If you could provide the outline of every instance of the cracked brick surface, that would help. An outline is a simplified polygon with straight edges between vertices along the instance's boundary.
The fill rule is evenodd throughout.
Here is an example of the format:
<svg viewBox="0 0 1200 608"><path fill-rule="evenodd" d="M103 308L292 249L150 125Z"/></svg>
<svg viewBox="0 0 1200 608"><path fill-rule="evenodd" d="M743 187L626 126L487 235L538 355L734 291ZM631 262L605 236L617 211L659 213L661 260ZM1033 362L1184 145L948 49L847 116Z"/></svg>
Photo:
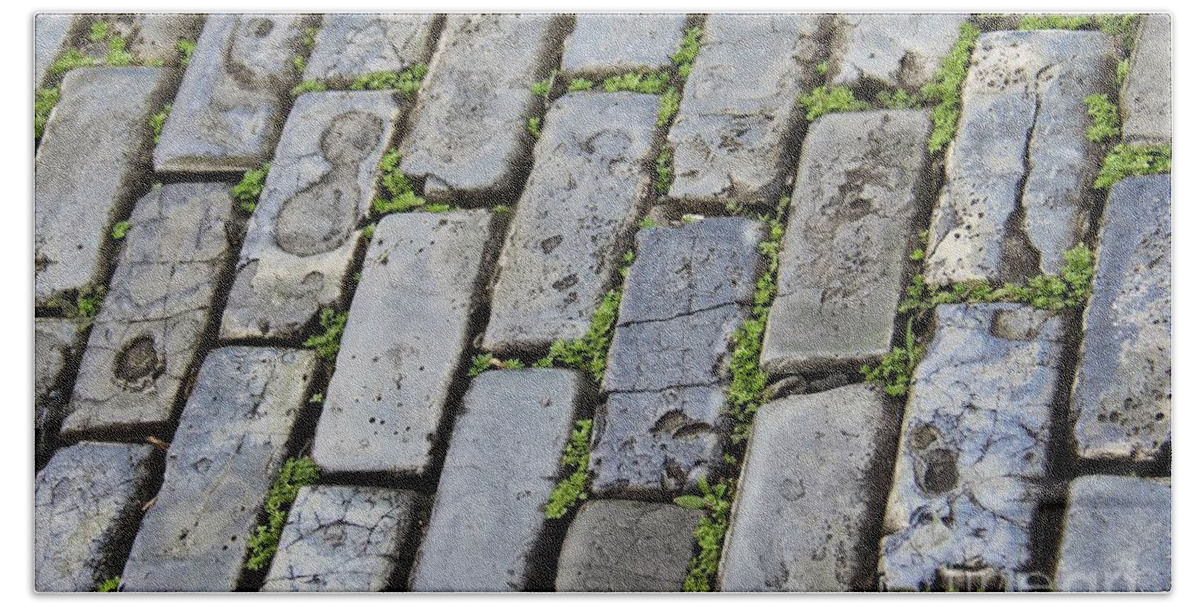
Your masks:
<svg viewBox="0 0 1200 608"><path fill-rule="evenodd" d="M316 36L313 50L305 65L303 80L316 80L339 87L349 87L358 77L383 72L398 73L418 63L427 63L436 39L436 27L439 20L437 15L337 14L324 15L321 27Z"/></svg>
<svg viewBox="0 0 1200 608"><path fill-rule="evenodd" d="M55 440L65 413L73 379L68 377L82 350L82 329L75 320L39 318L34 321L34 378L35 460L39 469L52 454Z"/></svg>
<svg viewBox="0 0 1200 608"><path fill-rule="evenodd" d="M834 16L833 35L830 45L829 82L836 86L902 88L914 91L932 80L936 71L957 40L960 26L968 20L968 14L849 14Z"/></svg>

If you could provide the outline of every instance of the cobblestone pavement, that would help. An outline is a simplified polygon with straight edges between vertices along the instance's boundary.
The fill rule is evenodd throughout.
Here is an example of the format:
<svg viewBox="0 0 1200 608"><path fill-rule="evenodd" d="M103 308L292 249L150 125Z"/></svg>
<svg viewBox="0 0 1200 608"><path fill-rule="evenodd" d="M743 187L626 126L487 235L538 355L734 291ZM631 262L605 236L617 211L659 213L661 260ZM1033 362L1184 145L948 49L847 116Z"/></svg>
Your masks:
<svg viewBox="0 0 1200 608"><path fill-rule="evenodd" d="M1167 590L1171 588L1171 24L1169 15L768 14L758 15L94 15L41 14L35 18L35 588L39 591L560 591Z"/></svg>

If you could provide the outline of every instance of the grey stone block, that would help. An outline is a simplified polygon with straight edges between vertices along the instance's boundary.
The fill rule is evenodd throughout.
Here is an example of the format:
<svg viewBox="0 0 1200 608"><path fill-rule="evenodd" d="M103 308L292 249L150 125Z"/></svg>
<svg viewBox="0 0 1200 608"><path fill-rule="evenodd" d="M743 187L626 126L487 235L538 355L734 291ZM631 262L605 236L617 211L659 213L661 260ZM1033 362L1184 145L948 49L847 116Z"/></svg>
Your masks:
<svg viewBox="0 0 1200 608"><path fill-rule="evenodd" d="M925 84L932 81L936 71L957 40L960 26L970 18L969 14L895 13L891 14L840 14L834 17L833 36L830 44L829 81L833 86L900 88L915 91Z"/></svg>
<svg viewBox="0 0 1200 608"><path fill-rule="evenodd" d="M62 428L63 435L159 433L168 431L174 415L178 413L183 384L194 370L213 324L214 310L233 255L229 242L235 232L230 183L173 183L154 189L138 202L130 218L130 224L111 284L94 324L82 359L70 409Z"/></svg>
<svg viewBox="0 0 1200 608"><path fill-rule="evenodd" d="M129 67L74 69L63 78L62 97L46 127L35 161L35 301L38 306L52 305L54 299L89 285L103 285L107 281L111 256L109 234L112 224L128 215L138 190L149 180L149 156L152 133L148 120L169 98L173 78L169 69Z"/></svg>
<svg viewBox="0 0 1200 608"><path fill-rule="evenodd" d="M198 14L141 14L132 16L134 26L132 34L128 41L128 49L138 61L146 63L162 62L163 65L178 66L180 53L176 45L180 39L196 41L207 16Z"/></svg>
<svg viewBox="0 0 1200 608"><path fill-rule="evenodd" d="M1144 16L1123 88L1120 95L1123 142L1136 145L1170 144L1172 140L1172 44L1171 15L1163 13Z"/></svg>
<svg viewBox="0 0 1200 608"><path fill-rule="evenodd" d="M401 109L392 92L327 92L304 94L298 98L286 124L258 204L250 220L235 279L221 323L221 339L266 338L299 339L320 309L343 301L345 284L360 238L359 224L369 215L377 183L379 162L390 144Z"/></svg>
<svg viewBox="0 0 1200 608"><path fill-rule="evenodd" d="M227 347L212 351L204 362L169 449L163 483L155 501L143 519L122 576L123 591L232 591L237 587L249 537L254 533L264 502L287 453L289 439L304 406L317 361L313 351L259 347Z"/></svg>
<svg viewBox="0 0 1200 608"><path fill-rule="evenodd" d="M304 79L325 82L339 88L347 87L360 76L377 72L401 72L414 64L428 62L436 36L437 15L427 14L327 14L316 37L313 50L305 65Z"/></svg>
<svg viewBox="0 0 1200 608"><path fill-rule="evenodd" d="M1090 475L1075 479L1071 483L1055 581L1055 590L1069 592L1106 592L1121 591L1168 592L1172 585L1171 479L1125 477L1105 475Z"/></svg>
<svg viewBox="0 0 1200 608"><path fill-rule="evenodd" d="M559 557L556 590L562 592L677 592L681 590L693 552L694 541L693 533L701 512L672 505L616 500L597 500L585 503L576 515L569 528Z"/></svg>
<svg viewBox="0 0 1200 608"><path fill-rule="evenodd" d="M472 336L471 317L481 302L491 254L491 214L485 211L465 211L449 213L409 213L389 215L380 221L364 263L362 279L357 288L316 435L312 457L328 472L379 472L418 475L428 472L438 432L462 358Z"/></svg>
<svg viewBox="0 0 1200 608"><path fill-rule="evenodd" d="M1065 251L1080 242L1087 231L1094 177L1102 159L1102 146L1085 138L1092 121L1082 100L1089 95L1111 93L1115 64L1113 40L1102 32L1042 30L985 33L979 39L964 86L958 131L946 159L946 193L933 212L925 278L931 285L970 280L1017 281L1042 273L1058 274Z"/></svg>
<svg viewBox="0 0 1200 608"><path fill-rule="evenodd" d="M548 73L563 35L564 19L560 16L546 14L502 15L448 15L418 100L405 143L401 169L408 175L425 179L424 194L432 200L449 200L459 197L483 198L518 191L532 142L526 131L527 118L534 115L541 99L530 93L530 86Z"/></svg>
<svg viewBox="0 0 1200 608"><path fill-rule="evenodd" d="M809 395L798 395L767 403L756 413L718 574L721 591L823 592L873 590L877 551L874 544L891 474L892 457L898 431L900 408L872 387L860 384Z"/></svg>
<svg viewBox="0 0 1200 608"><path fill-rule="evenodd" d="M748 15L718 14L707 17L701 47L683 91L680 110L667 138L674 151L674 179L669 192L670 197L694 202L715 204L736 203L756 205L774 204L783 192L783 176L789 168L788 147L802 123L803 113L797 98L817 84L816 66L823 54L818 42L824 17L820 15Z"/></svg>
<svg viewBox="0 0 1200 608"><path fill-rule="evenodd" d="M748 308L737 304L728 304L664 321L650 321L627 325L618 325L610 348L608 366L602 384L604 392L641 392L716 384L727 380L729 376L728 362L732 335L748 317Z"/></svg>
<svg viewBox="0 0 1200 608"><path fill-rule="evenodd" d="M424 540L416 557L411 587L413 591L505 591L550 589L554 575L552 559L541 545L550 524L544 517L543 508L560 474L560 459L579 411L590 397L586 379L576 371L536 369L486 372L475 379L464 398L462 413L456 421Z"/></svg>
<svg viewBox="0 0 1200 608"><path fill-rule="evenodd" d="M557 340L583 337L595 310L612 283L617 268L650 196L651 178L649 168L655 152L657 96L631 93L578 93L562 96L550 109L534 152L535 163L511 222L500 259L490 319L482 348L498 352L538 352Z"/></svg>
<svg viewBox="0 0 1200 608"><path fill-rule="evenodd" d="M35 61L34 78L34 87L38 88L48 83L49 68L62 51L69 45L77 30L80 26L81 18L76 15L68 14L53 14L43 13L35 15L34 24L34 56Z"/></svg>
<svg viewBox="0 0 1200 608"><path fill-rule="evenodd" d="M677 51L683 36L686 14L582 14L575 17L575 29L565 40L561 69L568 76L601 78L627 72L640 71L649 72L667 70L673 67L670 56Z"/></svg>
<svg viewBox="0 0 1200 608"><path fill-rule="evenodd" d="M307 486L300 489L291 509L262 591L273 592L291 591L296 592L361 592L386 590L398 566L397 562L408 544L419 513L420 496L412 491L367 487L337 486Z"/></svg>
<svg viewBox="0 0 1200 608"><path fill-rule="evenodd" d="M82 333L79 326L74 320L62 319L35 318L34 325L35 441L35 466L40 467L50 456L62 421L74 378L66 375L74 369L82 349Z"/></svg>
<svg viewBox="0 0 1200 608"><path fill-rule="evenodd" d="M786 231L782 243L778 291L769 316L761 357L762 367L774 375L858 365L889 353L891 347L895 310L904 283L915 224L923 208L929 116L928 111L881 111L825 115L810 126L803 148Z"/></svg>
<svg viewBox="0 0 1200 608"><path fill-rule="evenodd" d="M1171 272L1171 176L1132 177L1117 183L1110 192L1099 232L1093 295L1084 316L1082 352L1071 401L1076 453L1082 458L1149 460L1158 458L1171 439Z"/></svg>
<svg viewBox="0 0 1200 608"><path fill-rule="evenodd" d="M169 173L235 172L253 169L269 159L291 98L290 91L300 77L291 60L308 52L303 48L304 30L316 23L312 17L300 14L213 14L207 19L154 153L154 170Z"/></svg>
<svg viewBox="0 0 1200 608"><path fill-rule="evenodd" d="M34 521L34 587L37 592L93 591L103 581L118 574L128 546L127 536L130 529L137 526L143 503L150 498L155 470L153 448L148 445L137 445L84 442L60 449L36 478Z"/></svg>
<svg viewBox="0 0 1200 608"><path fill-rule="evenodd" d="M1010 587L1019 586L1031 559L1032 528L1047 468L1051 423L1065 331L1064 320L1046 311L1010 304L942 305L936 309L937 329L926 356L916 368L903 423L892 487L884 519L879 566L881 587L891 590L927 589L936 585L959 590L970 586L968 581L984 579Z"/></svg>

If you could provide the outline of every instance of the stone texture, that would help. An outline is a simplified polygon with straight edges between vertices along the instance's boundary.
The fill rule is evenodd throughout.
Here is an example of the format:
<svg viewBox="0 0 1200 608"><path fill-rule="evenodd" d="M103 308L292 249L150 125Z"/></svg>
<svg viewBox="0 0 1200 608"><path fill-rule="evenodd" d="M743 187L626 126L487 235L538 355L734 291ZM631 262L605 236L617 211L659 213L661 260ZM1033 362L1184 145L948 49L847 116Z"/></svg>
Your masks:
<svg viewBox="0 0 1200 608"><path fill-rule="evenodd" d="M824 54L818 42L824 17L820 15L753 15L713 14L706 19L701 47L683 91L680 110L667 138L674 151L674 180L669 191L669 197L703 203L774 204L783 192L783 177L792 161L788 152L802 124L803 113L797 98L818 84L816 66Z"/></svg>
<svg viewBox="0 0 1200 608"><path fill-rule="evenodd" d="M273 592L289 591L298 592L360 592L385 590L397 569L399 557L405 550L419 513L420 496L411 491L368 487L336 486L307 486L300 489L291 509L262 591Z"/></svg>
<svg viewBox="0 0 1200 608"><path fill-rule="evenodd" d="M204 23L205 15L180 13L153 13L149 14L109 13L84 16L81 28L85 33L77 37L80 53L103 62L108 57L110 41L118 37L125 41L125 49L131 56L134 63L146 65L156 65L179 66L179 53L176 43L181 39L196 40ZM96 23L107 24L108 37L93 42L85 34Z"/></svg>
<svg viewBox="0 0 1200 608"><path fill-rule="evenodd" d="M35 88L48 84L49 67L59 55L70 43L81 21L78 16L69 14L56 14L42 13L35 15L34 23L34 54L35 58L34 81Z"/></svg>
<svg viewBox="0 0 1200 608"><path fill-rule="evenodd" d="M134 435L167 432L182 400L181 388L196 366L212 330L214 313L233 255L229 240L236 234L229 183L172 183L152 190L136 204L111 284L94 324L80 366L69 413L63 425L63 435L102 434Z"/></svg>
<svg viewBox="0 0 1200 608"><path fill-rule="evenodd" d="M585 503L572 521L561 550L555 589L561 592L677 592L682 589L694 547L693 533L701 512L672 505L618 500L596 500Z"/></svg>
<svg viewBox="0 0 1200 608"><path fill-rule="evenodd" d="M39 468L51 456L74 378L67 375L73 371L82 348L80 327L74 320L62 319L36 318L34 324L35 442L35 467Z"/></svg>
<svg viewBox="0 0 1200 608"><path fill-rule="evenodd" d="M1111 93L1115 63L1112 39L1099 31L1040 30L985 33L979 39L964 86L958 131L946 159L946 193L933 212L925 278L931 285L967 280L1018 281L1041 273L1058 274L1065 251L1080 242L1086 233L1092 198L1092 183L1103 156L1103 146L1086 140L1086 132L1092 122L1083 99L1088 95Z"/></svg>
<svg viewBox="0 0 1200 608"><path fill-rule="evenodd" d="M313 450L313 458L327 472L380 472L421 475L429 471L439 428L449 403L451 388L472 335L471 319L481 301L492 254L492 214L482 210L445 213L409 213L388 215L380 221L367 255L338 355L336 371L330 383Z"/></svg>
<svg viewBox="0 0 1200 608"><path fill-rule="evenodd" d="M1047 468L1051 421L1065 329L1063 319L1044 311L1013 304L941 305L936 310L936 332L925 357L916 368L903 423L892 488L884 519L879 566L881 587L892 590L926 589L936 585L963 590L969 580L987 579L1007 587L1018 586L1031 558L1032 528Z"/></svg>
<svg viewBox="0 0 1200 608"><path fill-rule="evenodd" d="M723 416L731 336L746 318L762 261L757 246L765 234L760 222L738 218L713 218L669 229L643 229L637 234L637 256L628 274L602 389L609 394L606 404L597 410L591 462L593 492L601 495L660 499L694 486L699 475L711 476L713 467L720 464L729 424Z"/></svg>
<svg viewBox="0 0 1200 608"><path fill-rule="evenodd" d="M587 77L600 78L633 71L661 71L673 68L670 55L676 52L683 37L686 15L682 14L582 14L576 16L574 30L565 40L561 69L569 77Z"/></svg>
<svg viewBox="0 0 1200 608"><path fill-rule="evenodd" d="M260 199L250 221L229 300L222 319L221 339L265 338L300 339L321 308L339 303L345 298L344 287L360 238L359 224L369 215L378 177L378 164L392 139L401 108L391 92L330 92L304 94L298 98L285 126Z"/></svg>
<svg viewBox="0 0 1200 608"><path fill-rule="evenodd" d="M290 91L300 77L292 63L294 57L307 55L303 42L305 28L315 25L313 17L300 14L212 14L207 19L154 153L154 167L157 172L235 172L253 169L269 159L291 98Z"/></svg>
<svg viewBox="0 0 1200 608"><path fill-rule="evenodd" d="M535 114L541 99L530 93L530 86L548 74L562 38L565 24L563 17L549 14L499 15L448 15L415 109L400 166L406 174L425 179L424 194L432 200L449 200L461 197L485 199L519 190L532 141L526 131L527 119Z"/></svg>
<svg viewBox="0 0 1200 608"><path fill-rule="evenodd" d="M457 419L444 464L425 537L417 555L412 580L412 591L484 591L549 590L553 583L553 556L543 553L550 548L542 546L550 523L544 519L543 508L561 472L560 458L583 403L590 399L588 385L581 373L564 370L534 369L486 372L475 379L464 398L462 414Z"/></svg>
<svg viewBox="0 0 1200 608"><path fill-rule="evenodd" d="M170 446L163 483L154 504L145 515L122 576L123 591L233 591L237 586L249 538L253 533L270 488L286 456L293 429L307 399L307 391L317 365L313 351L240 346L215 349L206 358Z"/></svg>
<svg viewBox="0 0 1200 608"><path fill-rule="evenodd" d="M1103 475L1091 475L1075 479L1071 484L1055 581L1056 591L1079 592L1104 592L1121 591L1166 592L1171 590L1172 570L1171 539L1171 479L1140 478Z"/></svg>
<svg viewBox="0 0 1200 608"><path fill-rule="evenodd" d="M428 62L437 34L438 16L429 14L327 14L316 37L314 48L305 65L304 80L318 80L340 88L349 87L359 76L379 72L401 72L414 64Z"/></svg>
<svg viewBox="0 0 1200 608"><path fill-rule="evenodd" d="M930 124L927 110L828 114L811 125L805 140L781 252L778 291L768 321L761 358L762 367L773 374L803 372L842 367L855 367L886 354L891 350L895 311L904 284L916 221L925 205L926 145Z"/></svg>
<svg viewBox="0 0 1200 608"><path fill-rule="evenodd" d="M860 384L809 395L798 395L767 403L756 414L724 549L718 582L722 591L824 592L873 590L877 553L874 543L887 492L901 408L872 387Z"/></svg>
<svg viewBox="0 0 1200 608"><path fill-rule="evenodd" d="M1164 13L1143 16L1124 85L1120 96L1123 142L1136 145L1170 144L1172 140L1172 44L1171 15Z"/></svg>
<svg viewBox="0 0 1200 608"><path fill-rule="evenodd" d="M137 445L83 442L59 450L36 478L34 521L34 565L35 591L43 592L93 591L103 581L118 574L128 546L127 534L137 525L143 503L150 498L155 467L154 448L148 445Z"/></svg>
<svg viewBox="0 0 1200 608"><path fill-rule="evenodd" d="M829 83L835 86L919 90L921 86L933 80L936 71L957 40L960 26L970 18L968 14L933 13L881 14L841 14L834 17L833 36L830 44Z"/></svg>
<svg viewBox="0 0 1200 608"><path fill-rule="evenodd" d="M1132 177L1117 183L1110 192L1099 232L1094 292L1085 314L1081 359L1071 400L1077 454L1083 458L1150 460L1158 458L1171 439L1171 236L1171 176Z"/></svg>
<svg viewBox="0 0 1200 608"><path fill-rule="evenodd" d="M48 122L35 159L35 300L37 306L53 305L56 297L72 297L71 292L89 285L104 285L108 278L111 250L109 235L112 224L128 215L138 191L149 181L149 156L152 132L147 120L168 100L173 80L169 69L128 67L71 70L63 79L61 99Z"/></svg>
<svg viewBox="0 0 1200 608"><path fill-rule="evenodd" d="M499 352L539 352L549 347L555 340L581 338L589 327L591 317L607 290L613 286L614 275L650 196L651 180L649 168L655 154L657 96L631 93L578 93L562 96L550 109L534 152L535 163L513 217L500 260L490 319L482 348Z"/></svg>

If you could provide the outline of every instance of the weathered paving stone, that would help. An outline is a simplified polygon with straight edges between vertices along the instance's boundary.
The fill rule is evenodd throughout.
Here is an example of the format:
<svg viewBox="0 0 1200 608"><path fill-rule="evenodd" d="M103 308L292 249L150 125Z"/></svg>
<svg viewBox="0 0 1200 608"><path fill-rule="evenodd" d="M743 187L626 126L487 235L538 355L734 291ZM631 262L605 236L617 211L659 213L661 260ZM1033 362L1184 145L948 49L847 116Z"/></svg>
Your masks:
<svg viewBox="0 0 1200 608"><path fill-rule="evenodd" d="M561 70L571 76L604 77L632 71L657 71L670 69L672 65L670 55L676 52L682 39L686 16L682 14L585 14L576 16L574 30L565 41Z"/></svg>
<svg viewBox="0 0 1200 608"><path fill-rule="evenodd" d="M796 395L766 404L757 412L722 558L718 584L723 591L873 591L877 552L873 545L889 484L900 410L876 389L860 384L809 395Z"/></svg>
<svg viewBox="0 0 1200 608"><path fill-rule="evenodd" d="M955 140L946 155L946 193L933 211L925 280L933 285L968 280L1017 281L1041 273L1058 274L1065 251L1080 242L1087 229L1094 175L1102 159L1102 145L1087 141L1086 132L1092 122L1083 99L1089 95L1110 93L1115 65L1112 39L1101 32L1046 30L984 33L979 39L963 89L962 111Z"/></svg>
<svg viewBox="0 0 1200 608"><path fill-rule="evenodd" d="M222 318L221 338L300 338L320 309L343 301L345 279L352 265L360 233L357 226L369 215L378 177L377 166L391 140L401 109L391 92L330 92L304 94L297 99L284 130L261 196L248 227L230 297Z"/></svg>
<svg viewBox="0 0 1200 608"><path fill-rule="evenodd" d="M792 373L860 363L889 353L892 340L894 312L904 281L915 221L923 207L929 114L925 110L828 114L811 125L805 141L782 249L777 295L768 320L761 360L763 368L772 373Z"/></svg>
<svg viewBox="0 0 1200 608"><path fill-rule="evenodd" d="M1012 304L942 305L936 309L937 330L926 355L916 369L903 424L891 493L884 519L879 566L882 587L893 590L927 589L936 585L963 590L973 581L988 580L1006 587L1020 586L1031 559L1031 531L1047 467L1050 428L1064 334L1064 320L1045 311Z"/></svg>
<svg viewBox="0 0 1200 608"><path fill-rule="evenodd" d="M677 592L682 588L694 547L693 533L701 511L685 509L674 505L617 500L597 500L585 503L571 523L559 558L555 590L562 592Z"/></svg>
<svg viewBox="0 0 1200 608"><path fill-rule="evenodd" d="M649 168L655 153L656 96L631 93L576 93L563 96L552 105L534 152L535 164L515 211L498 265L499 277L494 289L491 317L483 342L484 349L500 352L545 350L556 340L581 338L589 327L592 314L613 282L616 269L649 198L651 179Z"/></svg>
<svg viewBox="0 0 1200 608"><path fill-rule="evenodd" d="M176 45L180 39L196 40L204 26L205 16L197 14L143 14L134 16L135 26L133 34L128 43L130 52L141 62L161 62L165 65L178 66L180 53Z"/></svg>
<svg viewBox="0 0 1200 608"><path fill-rule="evenodd" d="M720 462L729 425L723 416L731 336L746 318L762 261L757 247L765 232L762 223L739 218L713 218L676 228L640 230L637 236L637 256L627 278L603 387L610 396L598 412L590 465L593 491L601 495L658 498L690 487Z"/></svg>
<svg viewBox="0 0 1200 608"><path fill-rule="evenodd" d="M145 515L122 576L124 591L231 591L236 588L246 552L246 542L258 525L258 518L270 488L287 453L287 444L306 401L308 387L317 365L313 351L259 347L227 347L212 351L204 362L169 449L163 483L153 505Z"/></svg>
<svg viewBox="0 0 1200 608"><path fill-rule="evenodd" d="M35 336L34 369L35 391L35 466L39 467L50 457L70 393L72 378L65 377L73 368L82 349L80 327L74 320L62 319L36 318L34 322Z"/></svg>
<svg viewBox="0 0 1200 608"><path fill-rule="evenodd" d="M932 80L942 61L957 41L960 26L970 18L968 14L845 14L836 16L830 48L829 72L831 84L836 86L900 88L916 90Z"/></svg>
<svg viewBox="0 0 1200 608"><path fill-rule="evenodd" d="M419 511L420 497L415 492L371 487L333 486L308 486L300 489L291 509L262 591L273 592L291 591L300 592L328 591L333 592L381 591L386 589L398 567L397 560L409 542Z"/></svg>
<svg viewBox="0 0 1200 608"><path fill-rule="evenodd" d="M234 255L229 243L233 227L233 202L229 193L230 183L172 183L152 190L138 202L129 220L130 224L108 293L96 318L80 366L69 413L63 425L63 435L110 433L166 432L182 398L179 391L194 368L210 328L221 286Z"/></svg>
<svg viewBox="0 0 1200 608"><path fill-rule="evenodd" d="M81 20L78 16L67 14L36 14L34 25L34 45L35 63L34 86L39 87L46 83L50 66L71 40L75 31Z"/></svg>
<svg viewBox="0 0 1200 608"><path fill-rule="evenodd" d="M291 97L290 91L299 77L292 63L293 58L307 54L303 46L304 30L316 23L312 17L299 14L213 14L207 19L154 153L154 167L157 172L232 172L252 169L269 159Z"/></svg>
<svg viewBox="0 0 1200 608"><path fill-rule="evenodd" d="M1138 145L1169 144L1172 139L1172 45L1171 16L1167 14L1152 14L1144 16L1123 88L1120 95L1123 139L1126 143Z"/></svg>
<svg viewBox="0 0 1200 608"><path fill-rule="evenodd" d="M672 198L704 203L773 204L782 193L783 175L787 170L789 145L803 122L798 97L818 84L816 66L821 56L818 39L824 17L817 15L744 15L718 14L707 18L701 47L683 91L680 111L667 138L674 151L674 180L668 193Z"/></svg>
<svg viewBox="0 0 1200 608"><path fill-rule="evenodd" d="M418 551L412 581L412 591L485 591L550 590L554 574L551 556L542 554L541 542L549 526L542 510L559 476L561 452L569 439L576 415L591 395L583 375L572 370L537 370L488 371L475 379L463 400L463 411L455 424L423 543Z"/></svg>
<svg viewBox="0 0 1200 608"><path fill-rule="evenodd" d="M35 161L35 297L37 306L53 305L54 300L86 286L106 283L109 268L109 234L112 224L125 216L149 176L149 154L152 135L148 120L169 97L172 77L169 69L128 67L71 70L63 79L61 99L48 122Z"/></svg>
<svg viewBox="0 0 1200 608"><path fill-rule="evenodd" d="M324 21L315 39L315 45L305 67L304 79L321 81L339 87L347 87L358 77L375 72L400 72L414 64L428 62L435 41L438 16L429 14L329 14L324 17Z"/></svg>
<svg viewBox="0 0 1200 608"><path fill-rule="evenodd" d="M1082 353L1071 402L1077 454L1083 458L1150 460L1160 457L1163 447L1171 442L1171 177L1165 176L1131 177L1116 184L1111 190L1100 228L1094 293L1085 314Z"/></svg>
<svg viewBox="0 0 1200 608"><path fill-rule="evenodd" d="M532 142L526 132L527 119L533 115L540 99L530 92L530 85L547 75L563 35L564 19L553 14L501 15L448 15L415 109L400 168L408 175L424 178L424 194L432 200L448 200L461 196L482 198L518 190Z"/></svg>
<svg viewBox="0 0 1200 608"><path fill-rule="evenodd" d="M141 516L141 505L149 499L155 470L153 446L83 442L59 450L37 477L35 496L35 589L40 592L93 591L103 581L118 574L128 546L126 538Z"/></svg>
<svg viewBox="0 0 1200 608"><path fill-rule="evenodd" d="M316 435L313 457L326 472L378 472L423 475L431 464L436 437L464 351L472 337L471 321L475 308L479 306L492 252L492 214L482 210L447 213L410 213L389 215L380 221L364 263L362 279L357 288Z"/></svg>
<svg viewBox="0 0 1200 608"><path fill-rule="evenodd" d="M1146 592L1165 592L1171 590L1171 479L1091 475L1078 478L1071 483L1055 581L1056 591L1083 592L1139 591Z"/></svg>

